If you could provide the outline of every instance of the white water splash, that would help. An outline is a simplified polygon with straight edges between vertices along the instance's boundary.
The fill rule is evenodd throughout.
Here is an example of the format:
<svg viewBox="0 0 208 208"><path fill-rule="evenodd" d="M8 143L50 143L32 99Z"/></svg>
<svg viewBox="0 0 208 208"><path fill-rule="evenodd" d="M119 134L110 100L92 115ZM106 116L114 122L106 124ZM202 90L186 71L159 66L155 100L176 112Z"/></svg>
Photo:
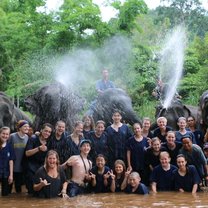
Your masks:
<svg viewBox="0 0 208 208"><path fill-rule="evenodd" d="M184 53L186 42L186 36L184 27L178 26L168 38L161 52L161 56L159 68L159 75L162 82L167 88L165 95L165 97L163 103L162 103L164 108L168 108L171 104L171 102L174 98L180 80L182 76L184 57Z"/></svg>

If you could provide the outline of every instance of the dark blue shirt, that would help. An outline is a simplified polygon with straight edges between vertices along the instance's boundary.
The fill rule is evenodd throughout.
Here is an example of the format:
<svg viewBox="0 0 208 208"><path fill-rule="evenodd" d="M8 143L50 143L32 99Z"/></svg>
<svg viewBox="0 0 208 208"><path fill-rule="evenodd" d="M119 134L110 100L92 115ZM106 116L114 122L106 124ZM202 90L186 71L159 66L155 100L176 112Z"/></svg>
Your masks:
<svg viewBox="0 0 208 208"><path fill-rule="evenodd" d="M100 81L99 79L96 83L96 90L100 90L103 91L110 88L115 88L114 83L113 82L109 80L105 81L102 79Z"/></svg>
<svg viewBox="0 0 208 208"><path fill-rule="evenodd" d="M137 189L133 192L132 189L132 187L129 183L127 186L125 190L125 192L131 194L129 193L141 194L146 195L144 194L149 194L149 191L147 187L142 183L140 183Z"/></svg>
<svg viewBox="0 0 208 208"><path fill-rule="evenodd" d="M14 160L15 160L15 157L14 150L11 144L9 143L7 143L6 146L1 149L0 150L0 178L8 178L10 174L9 163L9 161Z"/></svg>
<svg viewBox="0 0 208 208"><path fill-rule="evenodd" d="M27 170L28 170L34 173L43 165L44 165L44 163L47 152L40 151L36 153L31 156L27 157ZM25 150L28 151L26 150L31 150L38 147L42 145L38 136L35 135L33 136L29 139L27 143L26 148Z"/></svg>
<svg viewBox="0 0 208 208"><path fill-rule="evenodd" d="M110 126L107 127L106 131L108 135L107 144L109 152L109 155L108 160L110 168L113 168L113 163L114 165L115 160L120 159L126 162L126 143L129 137L130 138L132 135L132 133L129 128L126 124L122 124L122 125L123 126L119 127L118 131L117 131Z"/></svg>
<svg viewBox="0 0 208 208"><path fill-rule="evenodd" d="M126 144L126 149L130 151L131 159L131 164L133 171L135 171L139 172L140 170L144 170L144 164L145 152L147 148L149 145L147 139L148 138L143 137L143 138L140 142L136 141L135 137L133 136L129 138Z"/></svg>
<svg viewBox="0 0 208 208"><path fill-rule="evenodd" d="M163 169L161 165L159 165L154 168L152 173L150 179L151 182L155 182L158 191L169 191L174 190L174 178L173 171L178 169L177 168L177 167L173 165L170 164L170 169L166 171L166 170Z"/></svg>
<svg viewBox="0 0 208 208"><path fill-rule="evenodd" d="M108 152L107 139L108 136L106 132L102 132L104 133L99 137L98 138L95 134L95 131L93 131L89 132L86 136L86 139L89 139L91 142L91 150L89 155L90 159L94 162L92 163L95 164L95 159L98 154L100 154L104 155L107 160L108 156Z"/></svg>
<svg viewBox="0 0 208 208"><path fill-rule="evenodd" d="M166 142L166 138L167 132L172 130L172 128L168 126L166 126L166 131L165 129L166 133L165 135L162 135L159 127L158 127L154 130L153 135L154 137L158 137L161 141L161 143L162 143Z"/></svg>
<svg viewBox="0 0 208 208"><path fill-rule="evenodd" d="M107 186L104 185L104 176L103 178L104 174L106 174L109 170L110 172L110 168L106 166L105 165L103 174L99 174L98 171L98 170L97 166L94 166L90 172L91 172L96 175L96 186L92 188L95 193L100 193L109 192L110 188L109 185ZM109 183L110 185L110 181L109 179Z"/></svg>
<svg viewBox="0 0 208 208"><path fill-rule="evenodd" d="M175 190L183 189L184 191L188 192L192 192L193 185L196 184L200 184L201 180L195 167L196 166L191 165L188 165L187 168L187 173L183 176L181 176L178 172L178 170L175 170L173 171L174 177Z"/></svg>

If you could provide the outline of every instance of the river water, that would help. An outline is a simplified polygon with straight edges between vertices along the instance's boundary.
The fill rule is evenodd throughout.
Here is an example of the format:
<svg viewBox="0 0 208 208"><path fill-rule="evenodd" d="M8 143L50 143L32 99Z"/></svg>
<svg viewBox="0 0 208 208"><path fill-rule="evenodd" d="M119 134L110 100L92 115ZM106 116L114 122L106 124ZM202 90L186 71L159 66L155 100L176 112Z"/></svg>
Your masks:
<svg viewBox="0 0 208 208"><path fill-rule="evenodd" d="M62 208L71 208L75 207L82 208L121 208L127 208L146 207L144 208L152 207L179 208L177 207L184 208L194 207L201 208L208 207L208 192L201 192L194 195L190 193L168 192L161 192L156 194L142 195L131 194L119 193L95 194L81 195L73 198L65 199L60 198L52 199L39 199L27 196L27 194L23 193L18 195L16 194L12 194L7 197L0 197L0 208L18 208L39 207Z"/></svg>

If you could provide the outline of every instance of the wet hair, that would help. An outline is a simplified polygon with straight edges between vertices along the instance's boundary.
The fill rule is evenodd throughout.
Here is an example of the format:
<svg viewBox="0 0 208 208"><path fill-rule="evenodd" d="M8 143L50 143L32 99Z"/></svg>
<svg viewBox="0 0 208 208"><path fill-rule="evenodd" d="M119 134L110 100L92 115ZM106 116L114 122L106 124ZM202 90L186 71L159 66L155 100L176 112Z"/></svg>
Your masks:
<svg viewBox="0 0 208 208"><path fill-rule="evenodd" d="M106 157L102 154L98 154L95 159L96 159L100 157L104 159L106 162Z"/></svg>
<svg viewBox="0 0 208 208"><path fill-rule="evenodd" d="M85 117L84 115L82 120L83 124L83 128L85 128L85 121L84 123L85 119L88 119L86 118L90 119L91 122L90 127L91 130L94 130L95 125L94 120L92 116L85 115Z"/></svg>
<svg viewBox="0 0 208 208"><path fill-rule="evenodd" d="M121 180L123 180L125 176L126 168L126 166L123 160L118 159L118 161L117 159L114 163L114 171L113 171L117 179L117 173L115 171L115 167L118 165L122 165L123 169L123 172L121 176Z"/></svg>
<svg viewBox="0 0 208 208"><path fill-rule="evenodd" d="M135 125L139 125L140 127L141 128L142 128L142 124L137 122L138 123L134 123L133 126L134 129Z"/></svg>
<svg viewBox="0 0 208 208"><path fill-rule="evenodd" d="M8 130L10 134L10 128L5 126L3 127L1 127L0 130L0 135L3 131ZM0 140L0 149L2 149L2 147L3 143L1 139Z"/></svg>
<svg viewBox="0 0 208 208"><path fill-rule="evenodd" d="M74 129L75 128L81 124L82 125L84 125L82 121L76 121L74 125Z"/></svg>
<svg viewBox="0 0 208 208"><path fill-rule="evenodd" d="M131 173L130 172L129 178L132 177L141 178L139 173L135 171Z"/></svg>
<svg viewBox="0 0 208 208"><path fill-rule="evenodd" d="M186 118L184 117L179 117L177 121L178 122L183 121L183 119L186 123Z"/></svg>
<svg viewBox="0 0 208 208"><path fill-rule="evenodd" d="M42 134L42 130L43 130L47 127L48 127L52 130L50 131L53 131L53 126L49 123L44 123L41 128L40 133L40 137Z"/></svg>
<svg viewBox="0 0 208 208"><path fill-rule="evenodd" d="M157 123L161 120L163 119L167 125L167 118L162 116L163 117L158 117L157 119Z"/></svg>
<svg viewBox="0 0 208 208"><path fill-rule="evenodd" d="M163 151L161 152L160 153L159 158L162 159L160 158L164 155L169 156L167 157L171 159L170 155L167 151Z"/></svg>
<svg viewBox="0 0 208 208"><path fill-rule="evenodd" d="M98 120L95 125L96 126L100 124L103 124L105 128L105 122L102 120Z"/></svg>
<svg viewBox="0 0 208 208"><path fill-rule="evenodd" d="M151 119L148 117L144 117L142 121L142 122L147 121L149 121L151 125Z"/></svg>
<svg viewBox="0 0 208 208"><path fill-rule="evenodd" d="M52 155L55 155L57 160L57 170L59 173L59 166L60 162L58 153L54 150L49 150L46 155L45 160L45 162L44 166L46 170L47 174L49 170L49 166L47 162L48 157Z"/></svg>
<svg viewBox="0 0 208 208"><path fill-rule="evenodd" d="M53 126L49 123L44 123L41 128L41 130L45 129L45 127L48 127L52 129L50 130L53 130Z"/></svg>
<svg viewBox="0 0 208 208"><path fill-rule="evenodd" d="M121 116L122 114L121 110L117 109L114 109L112 113L113 116L115 113L119 113Z"/></svg>
<svg viewBox="0 0 208 208"><path fill-rule="evenodd" d="M175 131L170 130L170 131L167 132L166 136L167 138L167 135L171 133L175 135Z"/></svg>
<svg viewBox="0 0 208 208"><path fill-rule="evenodd" d="M65 124L66 126L66 123L62 120L58 120L60 121L57 121L55 126L57 126L61 123Z"/></svg>
<svg viewBox="0 0 208 208"><path fill-rule="evenodd" d="M157 137L153 137L151 140L151 144L152 144L156 141L159 141L161 144L161 140Z"/></svg>
<svg viewBox="0 0 208 208"><path fill-rule="evenodd" d="M178 154L176 158L176 162L177 160L177 159L181 157L184 158L185 161L187 162L187 159L186 159L185 155L181 154ZM189 172L188 163L187 163L186 164L186 172L188 173Z"/></svg>
<svg viewBox="0 0 208 208"><path fill-rule="evenodd" d="M191 118L195 121L197 119L192 115L191 115L187 117L187 121L190 117Z"/></svg>

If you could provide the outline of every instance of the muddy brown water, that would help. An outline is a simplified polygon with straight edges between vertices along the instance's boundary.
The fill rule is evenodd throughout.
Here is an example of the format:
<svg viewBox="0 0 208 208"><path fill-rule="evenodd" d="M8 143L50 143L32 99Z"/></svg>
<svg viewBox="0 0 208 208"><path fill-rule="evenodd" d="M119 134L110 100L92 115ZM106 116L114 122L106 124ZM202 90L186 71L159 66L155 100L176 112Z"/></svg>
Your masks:
<svg viewBox="0 0 208 208"><path fill-rule="evenodd" d="M7 197L0 197L0 208L24 208L34 207L66 208L70 207L91 208L118 208L122 207L122 208L153 207L157 208L158 207L185 208L194 207L201 208L208 207L208 192L201 192L194 195L190 193L166 192L159 192L161 193L154 194L144 195L146 196L133 194L117 193L95 194L81 195L73 198L65 199L60 198L50 199L39 199L31 197L24 193L20 194L12 194Z"/></svg>

